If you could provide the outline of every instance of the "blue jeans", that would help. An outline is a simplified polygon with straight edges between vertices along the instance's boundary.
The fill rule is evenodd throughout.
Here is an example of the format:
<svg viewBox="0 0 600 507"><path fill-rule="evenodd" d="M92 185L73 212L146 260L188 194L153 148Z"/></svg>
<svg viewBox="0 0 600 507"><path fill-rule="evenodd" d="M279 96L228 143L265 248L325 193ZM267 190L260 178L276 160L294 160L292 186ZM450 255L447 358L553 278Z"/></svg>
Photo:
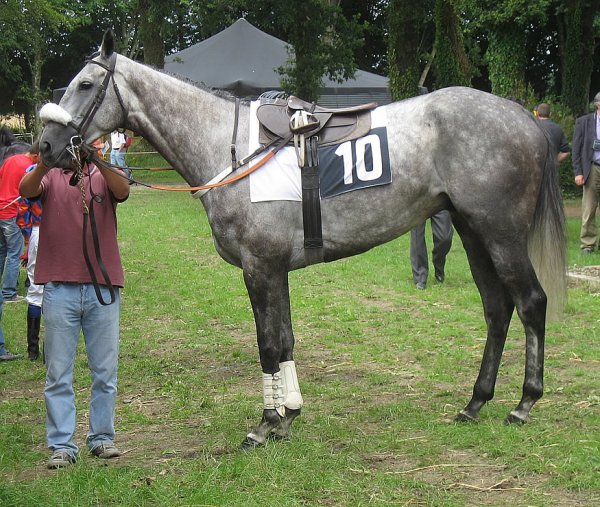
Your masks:
<svg viewBox="0 0 600 507"><path fill-rule="evenodd" d="M75 397L73 387L73 370L80 330L83 333L92 380L88 430L86 444L90 450L102 443L113 442L115 434L114 417L117 389L117 371L119 344L120 293L117 288L115 303L103 307L98 301L92 284L62 283L45 283L42 307L44 318L45 357L47 369L46 383L44 393L47 412L47 446L53 451L61 450L76 456L79 450L74 441L76 422ZM102 295L105 301L110 300L108 289L101 287Z"/></svg>
<svg viewBox="0 0 600 507"><path fill-rule="evenodd" d="M1 323L2 319L3 307L3 298L0 290L0 355L4 355L6 352L5 344L5 340L3 330Z"/></svg>
<svg viewBox="0 0 600 507"><path fill-rule="evenodd" d="M128 178L131 178L133 172L127 167L125 159L125 153L127 152L123 152L116 150L111 152L110 156L111 160L111 164L117 165L123 168L124 173L126 174Z"/></svg>
<svg viewBox="0 0 600 507"><path fill-rule="evenodd" d="M16 223L16 218L9 219L0 219L0 277L3 276L2 291L4 298L11 298L17 295L17 290L16 290L20 267L20 256L23 250L24 240L20 229Z"/></svg>

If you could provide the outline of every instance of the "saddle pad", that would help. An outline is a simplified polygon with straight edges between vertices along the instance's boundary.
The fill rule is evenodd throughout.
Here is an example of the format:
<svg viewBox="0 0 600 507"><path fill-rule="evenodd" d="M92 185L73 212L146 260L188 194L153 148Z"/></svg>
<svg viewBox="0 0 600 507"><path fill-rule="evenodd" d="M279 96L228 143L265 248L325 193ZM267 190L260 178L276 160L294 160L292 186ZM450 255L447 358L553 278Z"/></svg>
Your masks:
<svg viewBox="0 0 600 507"><path fill-rule="evenodd" d="M319 147L319 170L321 186L321 198L331 197L347 192L373 186L391 183L391 174L387 141L386 116L384 108L377 108L371 112L371 130L367 136L340 144L326 147ZM301 175L294 146L286 146L279 151L274 158L249 176L250 182L250 202L258 202L282 200L302 201ZM256 116L256 111L261 102L256 101L251 103L249 133L249 152L254 151L259 145L259 123ZM258 158L251 166L257 163Z"/></svg>

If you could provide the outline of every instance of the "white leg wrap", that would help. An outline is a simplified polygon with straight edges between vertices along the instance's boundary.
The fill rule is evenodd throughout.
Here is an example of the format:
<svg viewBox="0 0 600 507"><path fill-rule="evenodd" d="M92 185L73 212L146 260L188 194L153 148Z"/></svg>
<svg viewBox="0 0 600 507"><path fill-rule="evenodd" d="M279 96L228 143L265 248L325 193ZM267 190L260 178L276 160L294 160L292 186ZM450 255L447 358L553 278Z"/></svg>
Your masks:
<svg viewBox="0 0 600 507"><path fill-rule="evenodd" d="M263 405L264 409L276 409L281 416L285 415L284 398L284 393L283 380L280 372L273 374L267 374L263 373Z"/></svg>
<svg viewBox="0 0 600 507"><path fill-rule="evenodd" d="M303 399L301 394L294 361L288 361L280 363L280 373L283 380L283 387L284 403L285 407L295 410L300 409L303 405Z"/></svg>

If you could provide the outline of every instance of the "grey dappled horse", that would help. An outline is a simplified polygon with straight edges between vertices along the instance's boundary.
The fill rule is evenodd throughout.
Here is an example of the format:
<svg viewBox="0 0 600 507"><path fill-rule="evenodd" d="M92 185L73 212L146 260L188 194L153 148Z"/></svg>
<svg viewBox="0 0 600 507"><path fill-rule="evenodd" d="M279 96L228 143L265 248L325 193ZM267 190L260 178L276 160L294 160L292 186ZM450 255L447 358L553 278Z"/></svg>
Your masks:
<svg viewBox="0 0 600 507"><path fill-rule="evenodd" d="M386 105L389 152L393 177L392 183L321 200L325 262L354 255L402 235L441 209L448 209L465 248L475 282L481 295L488 332L482 363L471 400L457 416L460 421L476 420L483 405L492 398L507 331L515 307L526 334L526 367L521 401L507 417L507 422L526 422L533 404L542 396L547 292L559 308L565 291L564 220L554 160L546 137L531 114L517 104L470 88L448 88L417 98ZM106 32L100 51L71 82L58 108L41 112L46 124L41 140L41 154L46 165L67 167L72 159L65 147L80 136L88 143L120 126L130 129L145 137L193 187L207 182L231 163L230 145L236 105L231 97L194 86L114 53L112 32ZM287 272L307 266L303 244L302 204L291 201L250 202L248 177L236 183L213 189L202 196L217 250L224 260L241 268L254 313L263 377L264 408L261 420L243 442L246 447L263 444L268 437L284 437L303 404L295 370ZM248 125L250 106L241 103L239 125ZM537 271L547 291L542 288L528 254L528 246L540 264ZM238 137L238 150L248 146L248 131L242 128Z"/></svg>
<svg viewBox="0 0 600 507"><path fill-rule="evenodd" d="M16 154L27 153L32 146L20 140L7 128L3 126L4 127L0 127L0 167L6 158Z"/></svg>

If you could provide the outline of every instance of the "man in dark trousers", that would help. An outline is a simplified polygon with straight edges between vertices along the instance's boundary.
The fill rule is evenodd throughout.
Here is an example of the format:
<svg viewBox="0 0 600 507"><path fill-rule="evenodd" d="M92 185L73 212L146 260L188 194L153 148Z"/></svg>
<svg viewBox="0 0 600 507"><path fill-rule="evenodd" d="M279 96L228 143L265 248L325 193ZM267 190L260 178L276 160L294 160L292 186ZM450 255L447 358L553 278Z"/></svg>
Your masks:
<svg viewBox="0 0 600 507"><path fill-rule="evenodd" d="M598 232L595 221L596 211L599 205L600 185L600 118L598 114L600 110L600 91L594 98L595 112L580 117L576 121L573 141L572 160L576 186L583 186L582 211L582 222L580 236L580 246L582 254L590 254L598 247Z"/></svg>
<svg viewBox="0 0 600 507"><path fill-rule="evenodd" d="M450 215L447 210L443 210L430 217L433 237L433 242L432 259L434 267L436 280L441 283L445 278L445 269L446 257L451 247L452 243L453 230ZM416 288L422 290L426 288L429 269L426 243L425 238L425 222L411 230L410 254L413 278Z"/></svg>

